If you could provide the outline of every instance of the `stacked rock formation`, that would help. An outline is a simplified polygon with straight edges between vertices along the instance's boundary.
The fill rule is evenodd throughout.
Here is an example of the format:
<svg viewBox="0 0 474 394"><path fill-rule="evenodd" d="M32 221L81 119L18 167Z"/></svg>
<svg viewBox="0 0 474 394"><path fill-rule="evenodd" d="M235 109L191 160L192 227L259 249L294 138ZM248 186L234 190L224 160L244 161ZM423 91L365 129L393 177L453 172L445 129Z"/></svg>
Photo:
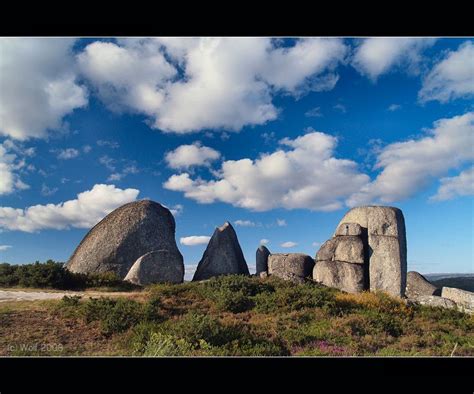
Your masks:
<svg viewBox="0 0 474 394"><path fill-rule="evenodd" d="M268 258L270 254L270 252L266 246L262 245L260 245L256 252L256 274L258 275L263 272L267 272L268 270Z"/></svg>
<svg viewBox="0 0 474 394"><path fill-rule="evenodd" d="M270 254L268 257L268 274L298 283L302 282L308 277L310 277L314 266L314 261L310 256L299 253L289 253L285 254Z"/></svg>
<svg viewBox="0 0 474 394"><path fill-rule="evenodd" d="M205 280L215 276L230 274L240 274L249 275L249 271L234 229L228 221L223 226L216 228L204 253L202 258L198 264L196 271L193 278L193 281Z"/></svg>
<svg viewBox="0 0 474 394"><path fill-rule="evenodd" d="M366 237L361 226L356 223L343 223L338 226L334 237L323 244L316 255L316 262L313 272L313 279L327 286L337 288L346 292L355 293L368 289L368 271Z"/></svg>
<svg viewBox="0 0 474 394"><path fill-rule="evenodd" d="M403 213L397 208L381 206L366 206L351 209L343 218L337 228L333 238L325 243L317 254L313 277L317 281L332 287L336 287L348 291L356 292L366 289L373 291L381 290L398 297L404 296L406 284L407 259L405 225Z"/></svg>
<svg viewBox="0 0 474 394"><path fill-rule="evenodd" d="M73 253L66 266L68 270L78 273L92 273L115 272L121 279L125 278L138 258L143 258L134 269L134 278L143 278L146 272L146 283L150 283L170 281L175 283L182 282L184 277L184 269L183 258L177 247L175 239L175 219L169 210L156 202L148 200L142 200L123 205L113 211L90 230ZM161 257L150 262L150 257L143 257L148 253L153 251L159 251L167 255L166 262ZM134 279L135 283L142 284L142 279ZM158 267L150 267L154 265L161 265Z"/></svg>

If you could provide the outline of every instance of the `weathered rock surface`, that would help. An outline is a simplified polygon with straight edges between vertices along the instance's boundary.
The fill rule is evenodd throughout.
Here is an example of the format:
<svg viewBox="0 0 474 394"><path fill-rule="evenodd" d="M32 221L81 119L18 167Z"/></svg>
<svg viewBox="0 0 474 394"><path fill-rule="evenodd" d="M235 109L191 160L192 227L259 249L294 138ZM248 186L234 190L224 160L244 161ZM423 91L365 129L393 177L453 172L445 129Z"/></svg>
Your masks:
<svg viewBox="0 0 474 394"><path fill-rule="evenodd" d="M338 238L335 237L328 240L324 243L321 246L316 255L315 260L318 261L330 261L334 260L335 251L338 244Z"/></svg>
<svg viewBox="0 0 474 394"><path fill-rule="evenodd" d="M456 303L449 299L443 297L432 295L423 295L412 298L409 298L408 301L409 303L413 303L435 307L440 307L450 309L456 309L457 307Z"/></svg>
<svg viewBox="0 0 474 394"><path fill-rule="evenodd" d="M365 231L368 237L369 257L369 279L371 291L382 290L387 292L395 296L403 296L406 287L407 255L405 224L402 211L398 208L381 206L365 206L351 209L342 219L339 226L345 223L356 223L360 225L362 229L362 235Z"/></svg>
<svg viewBox="0 0 474 394"><path fill-rule="evenodd" d="M337 228L335 233L334 236L357 236L362 234L362 227L357 223L341 223Z"/></svg>
<svg viewBox="0 0 474 394"><path fill-rule="evenodd" d="M455 288L443 287L441 291L441 296L445 298L449 299L455 302L460 310L469 313L474 313L474 293L468 291Z"/></svg>
<svg viewBox="0 0 474 394"><path fill-rule="evenodd" d="M338 261L317 261L313 270L313 280L319 283L351 293L355 293L363 291L365 288L364 269L364 265Z"/></svg>
<svg viewBox="0 0 474 394"><path fill-rule="evenodd" d="M311 257L307 255L299 253L289 253L285 254L271 254L268 259L268 275L274 275L283 279L298 282L304 281L307 277L312 275L312 271L315 263Z"/></svg>
<svg viewBox="0 0 474 394"><path fill-rule="evenodd" d="M116 272L121 278L125 277L136 260L148 252L155 250L167 250L173 257L177 270L184 269L183 258L177 247L175 239L175 219L169 210L156 202L148 200L142 200L123 205L110 213L89 231L74 252L67 264L66 268L73 272L82 273Z"/></svg>
<svg viewBox="0 0 474 394"><path fill-rule="evenodd" d="M202 257L194 274L193 281L204 280L216 276L230 274L240 274L249 275L249 271L236 234L230 223L226 222L223 226L216 228Z"/></svg>
<svg viewBox="0 0 474 394"><path fill-rule="evenodd" d="M270 255L270 251L264 245L260 245L257 250L256 253L256 272L257 276L259 273L264 272L268 271L268 256Z"/></svg>
<svg viewBox="0 0 474 394"><path fill-rule="evenodd" d="M334 260L347 262L359 264L364 264L364 245L361 237L357 236L344 236L342 237L336 237L337 243L334 255Z"/></svg>
<svg viewBox="0 0 474 394"><path fill-rule="evenodd" d="M138 285L146 285L154 283L179 283L183 282L184 274L184 265L177 255L166 250L158 250L149 252L137 259L124 279Z"/></svg>
<svg viewBox="0 0 474 394"><path fill-rule="evenodd" d="M415 271L411 271L407 273L407 282L405 294L409 298L414 298L420 296L428 296L435 295L440 296L436 293L440 293L439 289L428 281L424 276L419 273Z"/></svg>

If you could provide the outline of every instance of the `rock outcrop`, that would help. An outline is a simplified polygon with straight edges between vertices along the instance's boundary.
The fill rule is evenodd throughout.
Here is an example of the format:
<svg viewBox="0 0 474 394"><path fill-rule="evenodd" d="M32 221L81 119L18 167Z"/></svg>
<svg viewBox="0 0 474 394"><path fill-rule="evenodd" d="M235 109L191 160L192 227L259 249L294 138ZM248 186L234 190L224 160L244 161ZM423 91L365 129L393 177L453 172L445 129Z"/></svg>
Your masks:
<svg viewBox="0 0 474 394"><path fill-rule="evenodd" d="M268 258L268 274L287 280L300 283L304 281L306 278L311 276L314 265L314 261L309 255L298 253L287 253L285 254L271 254Z"/></svg>
<svg viewBox="0 0 474 394"><path fill-rule="evenodd" d="M313 273L313 280L326 286L336 288L349 293L355 293L363 291L365 288L365 282L364 269L363 265L350 263L342 261L316 261Z"/></svg>
<svg viewBox="0 0 474 394"><path fill-rule="evenodd" d="M424 276L419 273L415 271L411 271L407 273L407 281L405 295L409 298L415 298L419 296L429 296L433 295L440 296L440 290L435 286L428 281Z"/></svg>
<svg viewBox="0 0 474 394"><path fill-rule="evenodd" d="M421 295L416 297L408 299L408 303L418 304L427 306L438 307L449 309L456 309L457 307L456 303L449 299L440 296L430 295Z"/></svg>
<svg viewBox="0 0 474 394"><path fill-rule="evenodd" d="M366 254L367 258L369 277L368 279L370 291L381 290L398 297L403 296L406 288L407 254L405 223L402 211L398 208L382 206L365 206L351 209L342 219L335 235L344 230L347 223L351 223L358 224L361 228L361 235L363 240L366 236L368 253ZM353 224L347 231L356 231Z"/></svg>
<svg viewBox="0 0 474 394"><path fill-rule="evenodd" d="M116 209L109 214L90 230L73 253L66 266L70 271L78 273L91 273L114 272L118 274L120 278L124 278L138 258L151 251L158 250L164 250L168 251L177 271L184 271L183 258L177 247L175 239L175 220L170 211L159 203L147 199L126 204Z"/></svg>
<svg viewBox="0 0 474 394"><path fill-rule="evenodd" d="M154 283L179 283L183 282L184 274L184 266L179 258L177 254L169 252L168 250L158 250L149 252L137 259L129 271L124 280L139 285L146 285Z"/></svg>
<svg viewBox="0 0 474 394"><path fill-rule="evenodd" d="M260 245L257 250L256 253L256 274L258 275L262 272L267 272L268 270L268 258L270 254L270 252L267 247L263 246L265 245Z"/></svg>
<svg viewBox="0 0 474 394"><path fill-rule="evenodd" d="M194 274L193 281L204 280L216 276L230 274L240 274L249 275L249 271L236 234L230 223L226 222L223 226L216 228L202 257Z"/></svg>
<svg viewBox="0 0 474 394"><path fill-rule="evenodd" d="M441 296L454 302L458 305L458 309L464 312L472 314L474 313L474 293L465 290L454 288L447 287L443 287L441 291Z"/></svg>

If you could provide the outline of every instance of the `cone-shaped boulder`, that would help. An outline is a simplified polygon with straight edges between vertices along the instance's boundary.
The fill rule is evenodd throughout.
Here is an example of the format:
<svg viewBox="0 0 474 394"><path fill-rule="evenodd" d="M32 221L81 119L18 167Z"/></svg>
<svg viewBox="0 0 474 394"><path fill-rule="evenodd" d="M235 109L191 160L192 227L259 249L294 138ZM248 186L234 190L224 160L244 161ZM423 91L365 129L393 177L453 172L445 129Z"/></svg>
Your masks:
<svg viewBox="0 0 474 394"><path fill-rule="evenodd" d="M116 272L122 279L126 276L132 266L138 258L151 251L158 250L166 250L173 256L172 260L178 270L184 270L183 258L177 247L175 239L175 219L169 210L156 202L148 200L142 200L126 204L114 210L91 229L78 246L69 260L66 267L72 272L85 273Z"/></svg>
<svg viewBox="0 0 474 394"><path fill-rule="evenodd" d="M237 238L235 231L229 222L225 222L221 227L216 228L212 236L193 277L193 281L204 280L216 276L230 274L240 274L249 275L249 270Z"/></svg>

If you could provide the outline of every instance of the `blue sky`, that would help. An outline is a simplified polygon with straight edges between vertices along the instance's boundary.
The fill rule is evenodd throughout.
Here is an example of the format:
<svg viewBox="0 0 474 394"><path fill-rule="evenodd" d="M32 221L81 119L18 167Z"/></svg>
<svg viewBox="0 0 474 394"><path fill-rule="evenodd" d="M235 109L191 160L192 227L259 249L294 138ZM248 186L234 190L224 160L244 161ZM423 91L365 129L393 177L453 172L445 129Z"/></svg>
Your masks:
<svg viewBox="0 0 474 394"><path fill-rule="evenodd" d="M149 198L168 206L176 216L176 240L189 268L197 264L215 227L227 220L234 225L249 266L254 266L255 250L262 241L273 252L303 252L314 256L321 243L330 238L342 215L353 206L372 203L397 206L403 210L407 225L409 269L424 273L447 272L473 272L474 116L474 40L469 38L305 38L297 39L237 38L55 39L1 38L0 49L0 262L21 263L50 259L66 261L89 228L115 207L135 199Z"/></svg>

